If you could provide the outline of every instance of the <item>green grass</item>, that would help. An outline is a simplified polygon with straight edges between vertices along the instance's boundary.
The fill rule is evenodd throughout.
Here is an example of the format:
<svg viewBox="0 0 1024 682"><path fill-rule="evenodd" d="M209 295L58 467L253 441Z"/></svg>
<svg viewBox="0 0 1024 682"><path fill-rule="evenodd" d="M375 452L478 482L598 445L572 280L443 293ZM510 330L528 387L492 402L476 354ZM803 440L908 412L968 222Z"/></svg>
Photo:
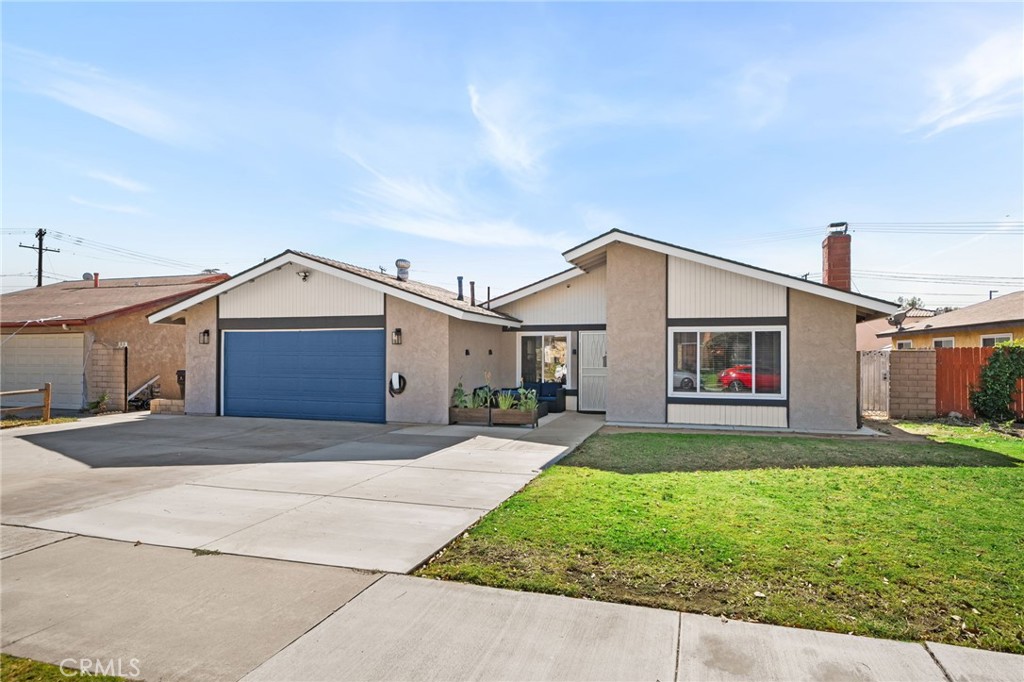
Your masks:
<svg viewBox="0 0 1024 682"><path fill-rule="evenodd" d="M993 432L942 434L948 442L838 439L733 435L599 434L489 515L419 574L489 585L698 612L793 626L907 640L930 640L1024 654L1024 441Z"/></svg>
<svg viewBox="0 0 1024 682"><path fill-rule="evenodd" d="M41 418L36 417L30 418L6 417L0 420L0 429L4 429L27 426L36 426L46 424L54 424L74 422L79 420L75 417L53 417L47 422L42 421Z"/></svg>
<svg viewBox="0 0 1024 682"><path fill-rule="evenodd" d="M5 654L0 654L0 679L4 682L68 682L68 680L81 679L93 682L124 682L125 678L105 675L96 675L75 670L66 666L63 673L59 666L28 659L15 657Z"/></svg>

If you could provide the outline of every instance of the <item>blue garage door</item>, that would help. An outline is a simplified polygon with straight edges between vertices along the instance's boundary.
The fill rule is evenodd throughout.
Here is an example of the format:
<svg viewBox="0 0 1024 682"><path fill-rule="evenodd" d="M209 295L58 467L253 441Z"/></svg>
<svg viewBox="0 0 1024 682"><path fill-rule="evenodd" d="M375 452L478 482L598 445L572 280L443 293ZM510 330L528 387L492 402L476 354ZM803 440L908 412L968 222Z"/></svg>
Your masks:
<svg viewBox="0 0 1024 682"><path fill-rule="evenodd" d="M383 330L307 331L232 331L224 333L224 415L239 416L385 422L385 350Z"/></svg>

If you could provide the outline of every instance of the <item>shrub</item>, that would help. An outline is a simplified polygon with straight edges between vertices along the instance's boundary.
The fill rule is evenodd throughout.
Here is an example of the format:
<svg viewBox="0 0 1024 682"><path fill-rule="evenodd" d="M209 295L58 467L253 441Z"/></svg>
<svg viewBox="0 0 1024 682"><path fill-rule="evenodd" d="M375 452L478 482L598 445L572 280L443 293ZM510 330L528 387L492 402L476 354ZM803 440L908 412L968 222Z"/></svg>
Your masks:
<svg viewBox="0 0 1024 682"><path fill-rule="evenodd" d="M1018 381L1024 378L1024 340L1015 340L998 344L981 372L980 388L971 391L970 402L976 414L980 417L996 421L1012 420L1015 416L1011 406L1014 398Z"/></svg>

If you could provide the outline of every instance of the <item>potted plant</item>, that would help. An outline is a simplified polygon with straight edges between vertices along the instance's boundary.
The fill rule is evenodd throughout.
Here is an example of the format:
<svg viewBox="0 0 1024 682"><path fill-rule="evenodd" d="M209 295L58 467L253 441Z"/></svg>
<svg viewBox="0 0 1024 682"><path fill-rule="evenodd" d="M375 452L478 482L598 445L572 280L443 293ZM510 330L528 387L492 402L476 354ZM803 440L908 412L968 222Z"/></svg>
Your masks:
<svg viewBox="0 0 1024 682"><path fill-rule="evenodd" d="M538 418L538 403L536 391L519 388L517 392L509 391L500 391L497 395L497 408L491 409L491 424L496 425L528 425L537 426Z"/></svg>
<svg viewBox="0 0 1024 682"><path fill-rule="evenodd" d="M453 392L449 412L449 423L467 423L490 424L490 409L491 391L489 387L481 387L471 393L467 393L460 380Z"/></svg>

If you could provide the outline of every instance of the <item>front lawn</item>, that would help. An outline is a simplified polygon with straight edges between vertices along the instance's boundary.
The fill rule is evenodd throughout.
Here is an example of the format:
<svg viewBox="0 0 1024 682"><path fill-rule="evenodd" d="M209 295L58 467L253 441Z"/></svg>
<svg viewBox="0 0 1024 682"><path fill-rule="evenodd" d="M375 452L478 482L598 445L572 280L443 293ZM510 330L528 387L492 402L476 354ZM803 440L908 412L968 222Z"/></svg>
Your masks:
<svg viewBox="0 0 1024 682"><path fill-rule="evenodd" d="M71 667L62 667L29 659L16 657L5 654L0 654L0 678L5 682L66 682L73 679L84 679L93 682L126 682L125 678L94 673L90 670L86 671L80 671ZM106 661L101 661L96 665L114 667L113 663Z"/></svg>
<svg viewBox="0 0 1024 682"><path fill-rule="evenodd" d="M419 573L423 575L495 586L654 606L792 626L906 640L928 640L1024 654L1024 441L991 431L975 438L971 432L945 442L885 439L867 440L735 435L686 435L655 433L598 434L484 519Z"/></svg>
<svg viewBox="0 0 1024 682"><path fill-rule="evenodd" d="M48 421L44 421L40 418L36 417L24 418L11 416L0 419L0 429L20 427L45 425L75 422L79 420L75 417L53 417Z"/></svg>

